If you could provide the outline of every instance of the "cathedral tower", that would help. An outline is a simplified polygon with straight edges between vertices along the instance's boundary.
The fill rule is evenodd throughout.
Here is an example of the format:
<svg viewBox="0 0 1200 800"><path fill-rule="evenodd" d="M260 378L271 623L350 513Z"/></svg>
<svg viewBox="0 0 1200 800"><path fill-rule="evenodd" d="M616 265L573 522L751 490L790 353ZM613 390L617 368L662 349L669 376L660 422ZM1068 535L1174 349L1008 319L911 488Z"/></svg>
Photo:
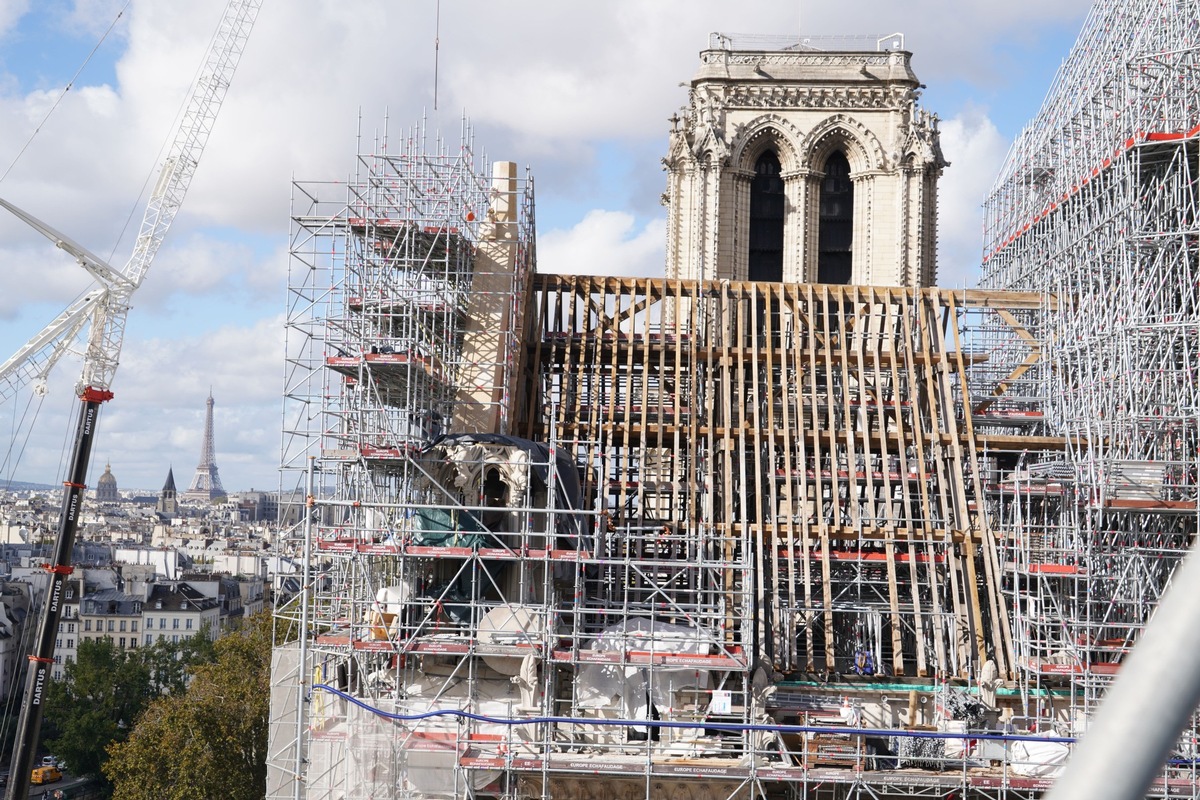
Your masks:
<svg viewBox="0 0 1200 800"><path fill-rule="evenodd" d="M944 166L935 116L917 106L920 85L899 34L882 38L869 49L849 49L844 41L805 39L803 43L714 34L693 79L683 116L673 117L667 159L669 222L666 273L668 278L752 280L915 286L932 285L936 278L937 182Z"/></svg>

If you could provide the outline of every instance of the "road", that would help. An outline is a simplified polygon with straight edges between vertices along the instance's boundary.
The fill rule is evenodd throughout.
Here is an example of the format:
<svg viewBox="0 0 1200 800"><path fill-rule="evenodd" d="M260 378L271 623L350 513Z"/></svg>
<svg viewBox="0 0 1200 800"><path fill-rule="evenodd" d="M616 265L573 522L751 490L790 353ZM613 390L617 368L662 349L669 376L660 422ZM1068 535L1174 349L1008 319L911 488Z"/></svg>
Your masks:
<svg viewBox="0 0 1200 800"><path fill-rule="evenodd" d="M28 796L40 800L43 796L43 792L48 792L47 797L53 797L53 793L57 790L62 790L67 800L73 800L77 795L78 786L84 785L87 781L83 778L76 777L65 773L63 780L44 785L32 786Z"/></svg>

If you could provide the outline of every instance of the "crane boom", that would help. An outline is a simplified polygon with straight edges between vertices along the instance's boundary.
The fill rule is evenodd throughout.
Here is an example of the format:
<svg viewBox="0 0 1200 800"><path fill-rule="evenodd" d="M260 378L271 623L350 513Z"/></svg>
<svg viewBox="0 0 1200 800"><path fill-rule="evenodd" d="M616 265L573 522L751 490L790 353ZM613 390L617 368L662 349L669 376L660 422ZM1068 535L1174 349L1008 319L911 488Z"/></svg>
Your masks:
<svg viewBox="0 0 1200 800"><path fill-rule="evenodd" d="M72 570L71 559L100 404L112 398L111 385L117 368L132 294L140 286L186 194L263 0L229 0L188 100L178 128L148 202L131 257L122 270L116 270L63 235L7 203L2 203L70 253L99 283L96 290L79 299L0 368L0 388L10 394L21 382L42 377L91 320L82 373L77 389L81 403L52 562L46 567L50 579L28 672L24 701L20 714L6 799L26 798L43 715L43 702L53 660L55 637L61 618L65 583Z"/></svg>
<svg viewBox="0 0 1200 800"><path fill-rule="evenodd" d="M141 283L181 205L194 175L218 112L224 100L263 0L230 1L215 33L204 64L194 86L175 137L164 161L155 187L147 204L132 255L121 273L129 285L114 288L92 328L80 386L108 390L118 364L130 296Z"/></svg>
<svg viewBox="0 0 1200 800"><path fill-rule="evenodd" d="M0 205L54 242L55 246L74 256L79 264L92 274L97 280L107 285L127 282L126 278L102 259L44 222L14 205L0 198Z"/></svg>
<svg viewBox="0 0 1200 800"><path fill-rule="evenodd" d="M104 294L103 290L96 289L82 296L73 303L55 319L0 366L0 400L6 400L16 393L23 385L31 381L38 383L43 382L57 361L68 349L86 324L89 316Z"/></svg>

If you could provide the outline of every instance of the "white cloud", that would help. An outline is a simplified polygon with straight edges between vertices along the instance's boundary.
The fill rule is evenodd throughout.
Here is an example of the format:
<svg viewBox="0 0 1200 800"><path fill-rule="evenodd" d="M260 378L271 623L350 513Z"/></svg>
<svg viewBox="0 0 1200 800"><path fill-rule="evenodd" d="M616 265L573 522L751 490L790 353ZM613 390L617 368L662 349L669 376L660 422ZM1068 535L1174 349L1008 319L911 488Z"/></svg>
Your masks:
<svg viewBox="0 0 1200 800"><path fill-rule="evenodd" d="M225 308L267 304L273 308L277 307L286 285L287 254L283 248L276 247L264 258L260 258L250 241L237 239L235 233L224 229L188 232L170 240L165 244L136 299L139 306L160 312L174 305L182 305L208 299L221 303Z"/></svg>
<svg viewBox="0 0 1200 800"><path fill-rule="evenodd" d="M132 339L124 349L120 373L114 386L116 396L104 413L97 455L111 459L117 479L127 486L160 486L168 466L175 465L177 482L187 483L201 453L206 398L211 388L214 399L214 432L216 460L227 490L266 486L278 465L280 412L279 386L283 371L283 319L272 315L245 326L229 325L207 333L176 338Z"/></svg>
<svg viewBox="0 0 1200 800"><path fill-rule="evenodd" d="M968 106L959 114L941 123L941 140L944 154L951 163L939 182L939 284L946 286L973 286L978 281L982 246L982 206L1007 153L1008 143L981 108Z"/></svg>
<svg viewBox="0 0 1200 800"><path fill-rule="evenodd" d="M110 35L120 36L124 29L118 20L115 26L113 24L125 4L125 0L74 0L73 6L64 21L65 25L77 30L85 35L99 38L112 28Z"/></svg>
<svg viewBox="0 0 1200 800"><path fill-rule="evenodd" d="M102 407L89 483L100 474L95 465L110 461L121 488L159 488L170 466L185 489L201 453L206 398L211 388L215 401L216 460L226 489L274 488L279 457L283 330L283 318L273 315L244 326L230 325L211 331L172 338L129 336L113 388L115 397ZM0 472L0 477L50 482L61 476L77 407L72 388L80 373L79 359L66 358L53 375L32 436L22 451L22 436ZM11 432L40 406L27 389L14 400L0 404L0 426ZM19 454L19 468L10 472Z"/></svg>
<svg viewBox="0 0 1200 800"><path fill-rule="evenodd" d="M270 483L276 465L282 368L278 309L283 303L291 179L339 181L354 169L354 154L386 142L394 151L423 112L455 147L464 109L475 125L477 151L530 166L537 181L541 270L661 276L666 233L655 203L664 183L657 159L666 151L667 119L680 105L711 30L789 33L797 29L796 5L769 0L614 0L603 4L531 0L448 0L442 3L438 104L434 111L434 2L293 0L265 3L190 192L131 315L124 358L97 455L110 457L121 484L159 486L170 462L185 485L198 454L204 397L211 382L217 402L217 456L227 487ZM224 4L222 0L175 3L135 0L105 48L122 48L111 87L82 76L0 188L1 194L119 265L127 258L142 208L138 200ZM940 0L854 0L849 4L804 5L806 33L904 30L921 80L1038 94L1046 87L1009 86L1011 58L1044 30L1077 22L1089 0L959 4L950 15ZM1005 145L983 110L932 109L953 114L943 125L943 144L952 165L942 180L941 272L946 283L972 282L979 256L980 206ZM0 342L22 343L87 284L85 276L40 237L0 213ZM62 89L25 90L8 62L0 76L0 170L8 166ZM97 35L122 0L70 0L64 24ZM46 458L30 477L53 476L67 418L47 403L45 417L62 416L26 459ZM26 0L0 0L0 38L21 36ZM79 370L75 363L59 369L67 397ZM611 170L613 152L620 154L620 175ZM116 244L132 208L130 228Z"/></svg>
<svg viewBox="0 0 1200 800"><path fill-rule="evenodd" d="M547 200L578 185L579 170L594 168L591 156L598 142L642 143L637 166L645 172L658 172L646 142L665 143L666 119L686 98L678 84L691 78L711 30L794 31L797 12L766 0L730 4L715 0L652 3L618 0L603 6L530 0L503 3L457 0L444 9L440 30L439 111L433 111L434 3L360 2L349 15L343 5L315 0L264 5L178 224L223 226L278 232L288 214L288 184L292 177L337 180L353 168L351 153L371 148L388 114L388 140L394 145L423 110L455 140L464 108L479 130L478 150L531 165ZM123 26L129 43L117 66L117 87L79 87L70 93L2 188L4 196L55 221L98 252L109 248L156 157L222 7L219 0L182 4L135 1ZM1016 0L1001 12L991 4L966 4L951 14L932 0L899 6L883 0L860 0L851 19L844 7L806 9L805 30L843 30L864 18L877 28L910 30L906 44L917 52L918 71L926 82L978 74L997 81L1005 69L995 50L1026 29L1076 18L1086 1L1071 0L1050 4ZM7 163L57 94L57 89L25 96L0 95L0 163ZM77 0L74 16L100 19L111 12L112 0Z"/></svg>
<svg viewBox="0 0 1200 800"><path fill-rule="evenodd" d="M22 343L39 330L71 299L90 286L93 280L70 256L52 247L46 239L39 239L34 242L0 249L5 276L4 283L5 290L0 293L0 320L23 320L20 327L32 326L17 344ZM41 310L52 309L41 322L31 321L34 309Z"/></svg>
<svg viewBox="0 0 1200 800"><path fill-rule="evenodd" d="M538 235L538 268L540 272L603 275L638 276L662 276L664 267L665 239L665 218L655 218L638 229L633 214L617 211L593 210L571 230L552 230Z"/></svg>
<svg viewBox="0 0 1200 800"><path fill-rule="evenodd" d="M20 19L28 10L30 5L29 0L0 0L0 37L6 35L17 23Z"/></svg>

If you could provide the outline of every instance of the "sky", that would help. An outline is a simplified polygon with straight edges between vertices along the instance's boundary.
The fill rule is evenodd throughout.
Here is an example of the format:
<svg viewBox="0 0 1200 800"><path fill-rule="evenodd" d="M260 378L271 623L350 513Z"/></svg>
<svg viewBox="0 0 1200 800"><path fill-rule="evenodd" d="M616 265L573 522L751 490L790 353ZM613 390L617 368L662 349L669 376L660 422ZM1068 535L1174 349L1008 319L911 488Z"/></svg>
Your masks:
<svg viewBox="0 0 1200 800"><path fill-rule="evenodd" d="M477 150L528 167L536 179L539 271L661 276L665 243L664 172L669 117L686 101L686 88L711 33L904 34L915 72L927 87L920 103L941 117L942 147L949 162L940 186L940 285L973 286L980 261L982 204L1014 136L1036 112L1089 9L1086 0L961 0L850 0L820 4L790 0L608 0L602 3L549 0L330 0L266 0L186 200L142 287L134 297L112 399L102 411L88 484L110 463L121 489L158 490L171 467L181 491L192 481L201 451L206 397L214 395L216 461L226 490L277 489L282 417L283 335L291 181L340 180L351 170L360 134L367 143L385 126L402 130L421 118L456 137L464 113L473 124ZM0 0L0 195L120 267L128 258L144 201L144 190L224 6L223 0ZM86 272L6 212L0 220L0 359L7 358L90 285ZM65 358L41 399L28 392L0 404L0 479L56 483L64 478L80 363Z"/></svg>

